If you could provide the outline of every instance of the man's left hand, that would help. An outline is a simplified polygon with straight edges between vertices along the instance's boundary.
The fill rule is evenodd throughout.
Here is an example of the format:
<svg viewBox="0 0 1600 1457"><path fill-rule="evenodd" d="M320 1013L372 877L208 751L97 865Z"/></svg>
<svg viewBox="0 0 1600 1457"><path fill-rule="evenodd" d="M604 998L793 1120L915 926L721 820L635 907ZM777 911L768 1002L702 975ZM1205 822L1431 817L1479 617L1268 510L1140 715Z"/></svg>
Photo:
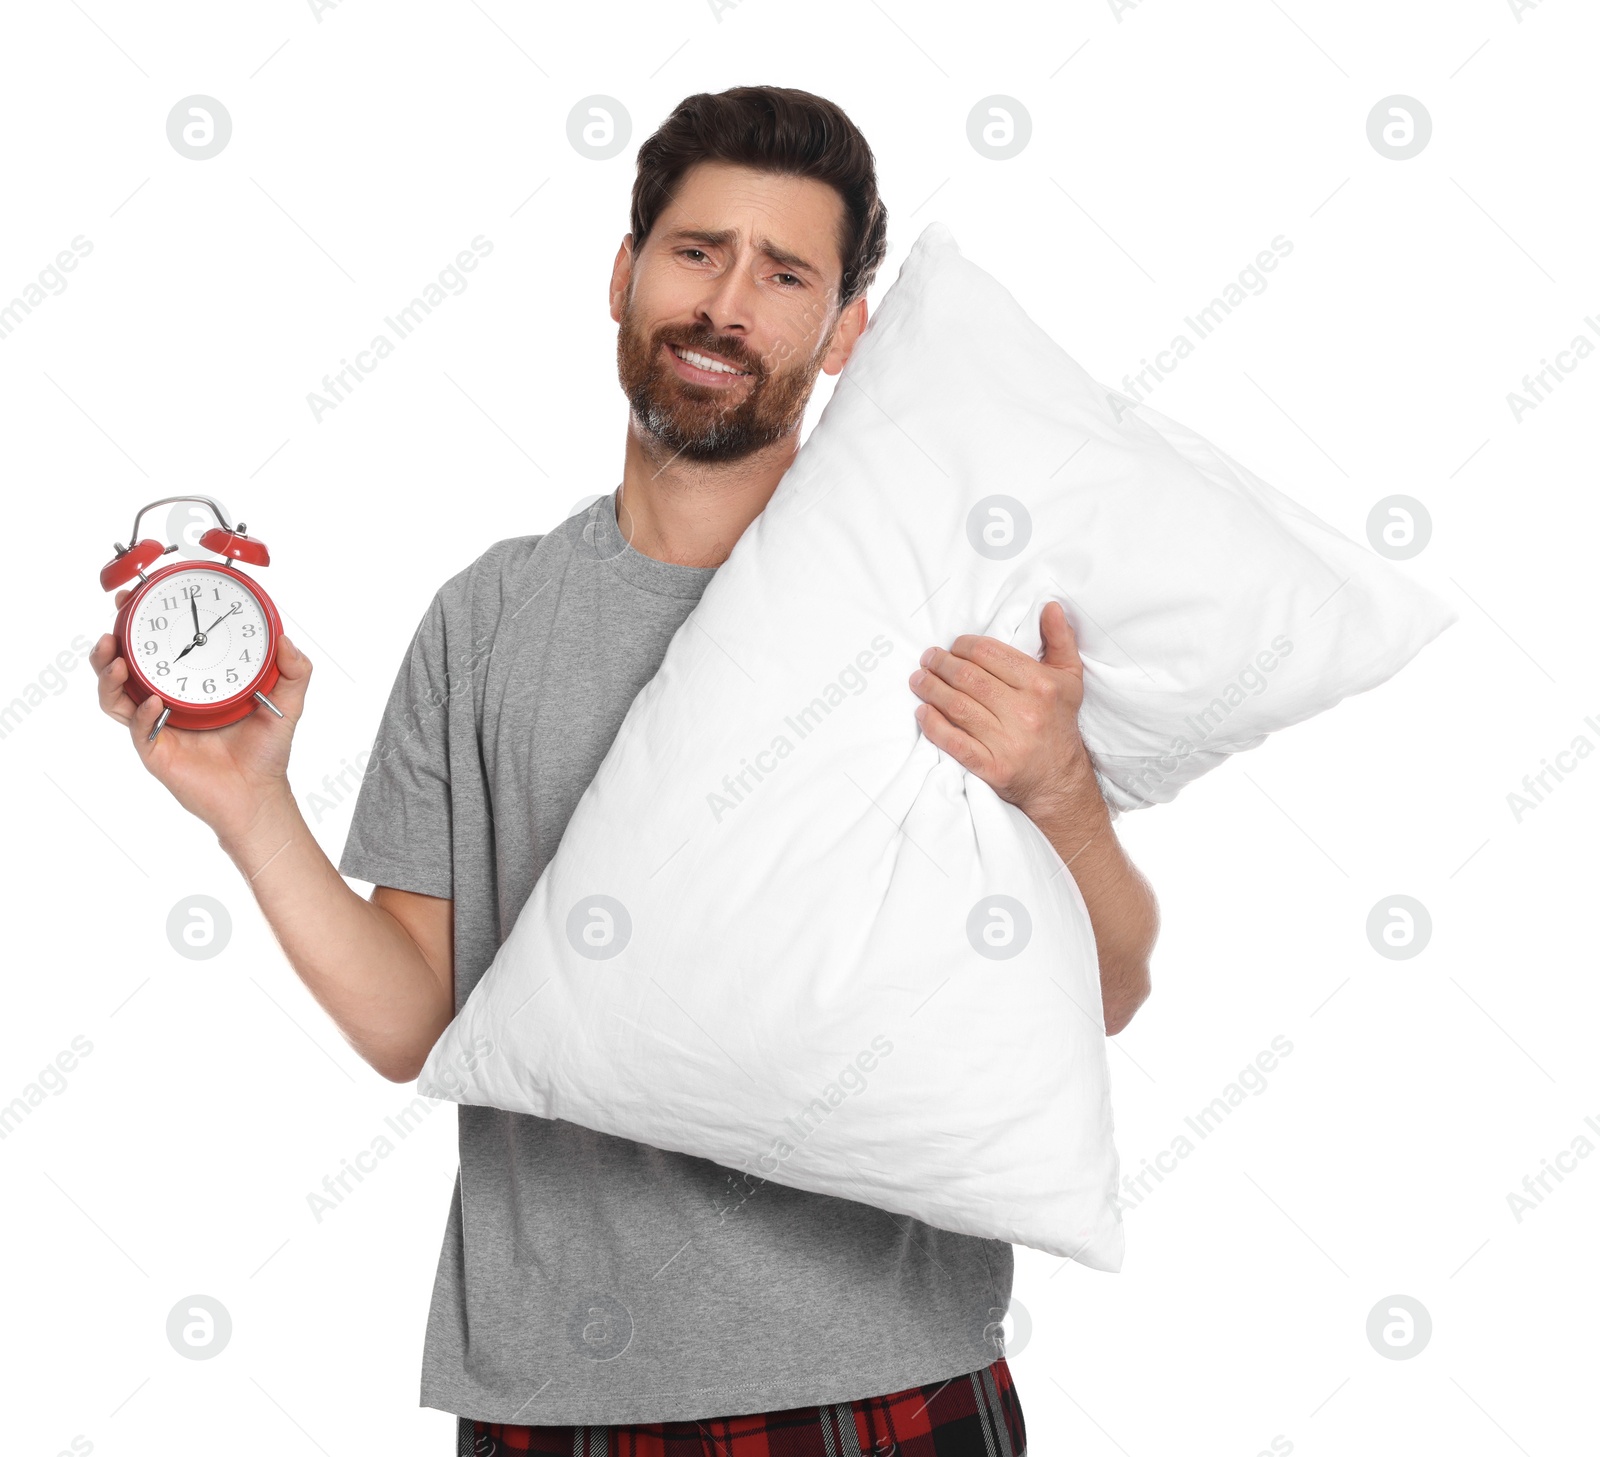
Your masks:
<svg viewBox="0 0 1600 1457"><path fill-rule="evenodd" d="M963 634L947 649L932 646L921 658L922 667L911 675L910 687L925 702L914 711L925 737L1033 819L1048 818L1076 798L1085 774L1093 775L1076 720L1084 692L1083 669L1074 632L1059 601L1046 604L1040 620L1044 657L1039 661L995 638Z"/></svg>

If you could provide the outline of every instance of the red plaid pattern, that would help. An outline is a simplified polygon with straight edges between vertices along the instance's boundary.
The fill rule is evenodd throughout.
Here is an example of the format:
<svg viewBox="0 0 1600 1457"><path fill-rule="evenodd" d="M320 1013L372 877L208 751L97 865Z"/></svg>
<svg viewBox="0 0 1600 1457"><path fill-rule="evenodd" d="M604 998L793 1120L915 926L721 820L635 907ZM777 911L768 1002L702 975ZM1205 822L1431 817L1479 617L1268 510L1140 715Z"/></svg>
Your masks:
<svg viewBox="0 0 1600 1457"><path fill-rule="evenodd" d="M1026 1457L1026 1431L1008 1364L1001 1358L985 1368L939 1383L848 1403L697 1421L598 1427L523 1426L459 1419L458 1457L671 1457Z"/></svg>

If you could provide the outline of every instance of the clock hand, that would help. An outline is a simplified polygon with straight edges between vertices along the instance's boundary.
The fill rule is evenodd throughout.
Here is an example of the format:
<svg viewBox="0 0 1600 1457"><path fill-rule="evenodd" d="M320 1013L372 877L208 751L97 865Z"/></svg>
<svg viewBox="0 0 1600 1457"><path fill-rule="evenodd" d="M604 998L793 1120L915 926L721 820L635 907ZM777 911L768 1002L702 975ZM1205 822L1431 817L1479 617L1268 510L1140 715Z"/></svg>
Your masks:
<svg viewBox="0 0 1600 1457"><path fill-rule="evenodd" d="M191 612L195 629L194 639L179 653L174 661L180 659L200 643L203 635L201 632L198 617L198 612L195 598L192 595L189 599L191 607Z"/></svg>
<svg viewBox="0 0 1600 1457"><path fill-rule="evenodd" d="M214 620L212 624L202 632L198 627L198 615L194 599L190 598L191 606L197 630L195 637L177 656L174 661L180 660L184 656L205 641L208 634L224 619L240 609L237 604Z"/></svg>

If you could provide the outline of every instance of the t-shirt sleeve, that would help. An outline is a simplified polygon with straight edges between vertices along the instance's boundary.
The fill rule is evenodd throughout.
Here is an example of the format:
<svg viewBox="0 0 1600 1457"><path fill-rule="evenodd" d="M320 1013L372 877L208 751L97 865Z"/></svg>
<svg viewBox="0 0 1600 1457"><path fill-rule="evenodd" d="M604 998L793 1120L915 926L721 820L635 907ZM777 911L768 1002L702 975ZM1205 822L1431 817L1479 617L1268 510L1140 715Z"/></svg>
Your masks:
<svg viewBox="0 0 1600 1457"><path fill-rule="evenodd" d="M445 898L453 897L452 815L449 730L450 703L443 593L435 596L417 629L391 689L358 794L348 835L337 869L344 875L374 884Z"/></svg>

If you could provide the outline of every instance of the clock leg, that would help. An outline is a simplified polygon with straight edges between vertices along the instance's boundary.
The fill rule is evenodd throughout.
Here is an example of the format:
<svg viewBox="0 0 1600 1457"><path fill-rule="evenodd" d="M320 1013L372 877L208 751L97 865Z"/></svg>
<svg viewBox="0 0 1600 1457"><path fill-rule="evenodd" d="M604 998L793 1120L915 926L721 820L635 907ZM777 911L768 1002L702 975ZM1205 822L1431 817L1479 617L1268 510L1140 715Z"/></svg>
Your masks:
<svg viewBox="0 0 1600 1457"><path fill-rule="evenodd" d="M171 707L164 706L162 711L155 724L147 737L147 742L153 742L170 717Z"/></svg>
<svg viewBox="0 0 1600 1457"><path fill-rule="evenodd" d="M273 713L280 718L284 717L283 713L276 707L266 695L257 690L253 695L256 699Z"/></svg>

